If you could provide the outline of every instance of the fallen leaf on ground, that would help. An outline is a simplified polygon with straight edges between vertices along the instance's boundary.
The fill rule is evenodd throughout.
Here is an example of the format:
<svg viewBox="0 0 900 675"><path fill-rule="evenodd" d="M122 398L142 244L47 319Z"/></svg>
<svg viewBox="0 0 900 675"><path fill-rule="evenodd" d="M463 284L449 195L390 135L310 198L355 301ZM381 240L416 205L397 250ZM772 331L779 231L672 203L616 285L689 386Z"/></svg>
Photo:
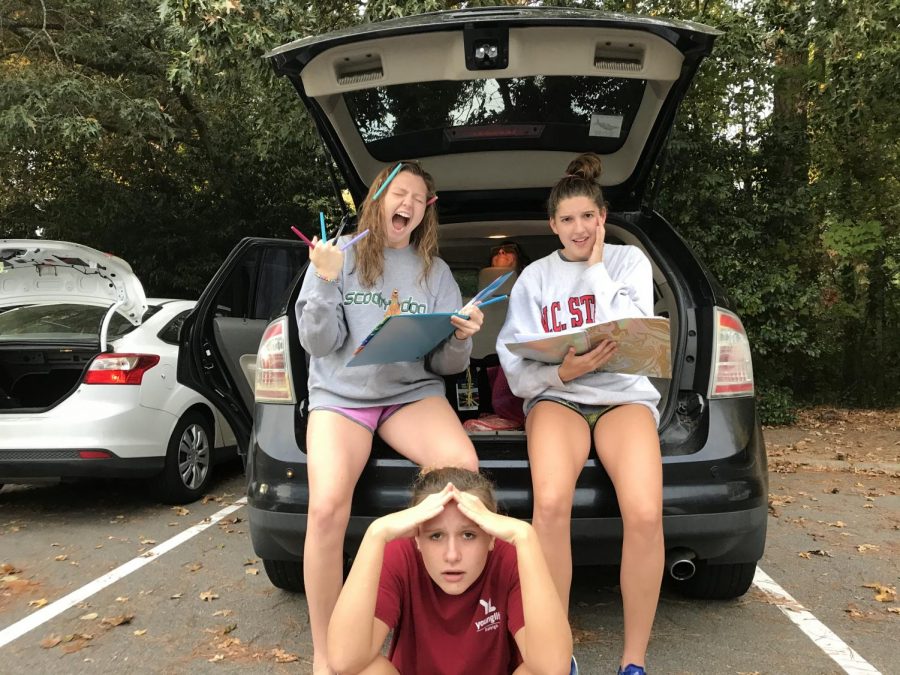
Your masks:
<svg viewBox="0 0 900 675"><path fill-rule="evenodd" d="M114 600L117 602L123 603L129 601L129 597L125 596L119 596Z"/></svg>
<svg viewBox="0 0 900 675"><path fill-rule="evenodd" d="M214 663L223 661L225 657L224 656L223 654L217 654L212 657L208 659L208 662Z"/></svg>
<svg viewBox="0 0 900 675"><path fill-rule="evenodd" d="M170 599L180 599L183 595L183 593L177 593L170 596Z"/></svg>
<svg viewBox="0 0 900 675"><path fill-rule="evenodd" d="M113 627L121 625L127 625L133 620L134 616L133 614L125 614L112 617L106 617L101 620L101 624Z"/></svg>
<svg viewBox="0 0 900 675"><path fill-rule="evenodd" d="M194 562L184 566L190 572L194 572L198 571L203 568L202 563L198 562Z"/></svg>
<svg viewBox="0 0 900 675"><path fill-rule="evenodd" d="M2 563L0 566L0 570L5 574L17 574L23 570L17 568L13 565L9 563Z"/></svg>
<svg viewBox="0 0 900 675"><path fill-rule="evenodd" d="M61 555L55 556L54 560L57 561L64 561L68 559L68 557L65 553Z"/></svg>
<svg viewBox="0 0 900 675"><path fill-rule="evenodd" d="M815 555L823 557L833 557L831 553L825 550L819 549L814 550L810 550L806 552L809 554Z"/></svg>
<svg viewBox="0 0 900 675"><path fill-rule="evenodd" d="M133 635L138 636L142 636L147 633L147 629L139 629L141 630L137 630L133 631Z"/></svg>
<svg viewBox="0 0 900 675"><path fill-rule="evenodd" d="M248 559L242 564L245 566L253 565L260 561L259 560L254 558L255 559Z"/></svg>
<svg viewBox="0 0 900 675"><path fill-rule="evenodd" d="M867 544L863 544L856 547L859 552L863 553L869 551L879 551L879 545Z"/></svg>
<svg viewBox="0 0 900 675"><path fill-rule="evenodd" d="M233 614L233 610L229 609L221 609L223 610L218 610L214 612L212 616L221 616L225 617L229 616Z"/></svg>
<svg viewBox="0 0 900 675"><path fill-rule="evenodd" d="M49 649L54 647L58 645L62 640L61 636L55 635L51 635L46 637L40 641L40 646L45 649Z"/></svg>
<svg viewBox="0 0 900 675"><path fill-rule="evenodd" d="M75 653L81 650L87 646L88 642L82 639L78 639L80 640L70 642L67 644L63 645L62 649L63 653L68 654Z"/></svg>
<svg viewBox="0 0 900 675"><path fill-rule="evenodd" d="M273 649L271 653L277 663L289 663L298 661L299 657L295 654L290 653L280 648L275 648L277 649Z"/></svg>
<svg viewBox="0 0 900 675"><path fill-rule="evenodd" d="M851 603L844 611L851 618L855 619L864 618L864 614L859 610L857 606Z"/></svg>
<svg viewBox="0 0 900 675"><path fill-rule="evenodd" d="M97 612L93 612L80 616L79 618L80 620L84 620L88 621L95 620L98 616Z"/></svg>
<svg viewBox="0 0 900 675"><path fill-rule="evenodd" d="M900 615L900 608L896 607L891 607L886 610L890 613L896 614Z"/></svg>
<svg viewBox="0 0 900 675"><path fill-rule="evenodd" d="M185 516L190 514L190 511L186 508L182 506L176 506L171 509L179 516Z"/></svg>
<svg viewBox="0 0 900 675"><path fill-rule="evenodd" d="M156 545L157 541L152 539L142 538L140 539L139 540L140 544L145 545Z"/></svg>
<svg viewBox="0 0 900 675"><path fill-rule="evenodd" d="M45 598L38 599L29 601L28 606L33 607L39 608L44 606L48 604L48 600Z"/></svg>
<svg viewBox="0 0 900 675"><path fill-rule="evenodd" d="M896 598L896 590L892 587L877 583L870 583L866 584L863 584L863 587L872 589L876 591L875 600L881 602L893 602Z"/></svg>
<svg viewBox="0 0 900 675"><path fill-rule="evenodd" d="M249 568L245 570L245 573L249 575L258 575L260 571L256 568Z"/></svg>
<svg viewBox="0 0 900 675"><path fill-rule="evenodd" d="M844 528L846 524L842 521L838 520L839 521L831 522L827 523L829 526L837 528Z"/></svg>
<svg viewBox="0 0 900 675"><path fill-rule="evenodd" d="M204 591L199 594L200 599L204 601L211 601L219 598L219 595L212 591Z"/></svg>

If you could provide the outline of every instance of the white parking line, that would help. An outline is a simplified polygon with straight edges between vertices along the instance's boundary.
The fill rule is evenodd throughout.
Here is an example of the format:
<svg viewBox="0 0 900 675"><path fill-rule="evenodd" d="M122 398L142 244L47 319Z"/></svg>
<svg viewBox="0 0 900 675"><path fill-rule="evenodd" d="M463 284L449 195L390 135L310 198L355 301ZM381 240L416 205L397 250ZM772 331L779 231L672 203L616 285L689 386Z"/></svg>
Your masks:
<svg viewBox="0 0 900 675"><path fill-rule="evenodd" d="M753 582L755 586L774 600L779 609L809 637L815 644L841 667L848 675L881 675L879 671L823 624L761 569L757 567Z"/></svg>
<svg viewBox="0 0 900 675"><path fill-rule="evenodd" d="M0 631L0 649L4 646L81 602L180 545L244 506L248 498L243 497L231 505L222 509L203 521L191 527L150 550L114 569L106 574Z"/></svg>

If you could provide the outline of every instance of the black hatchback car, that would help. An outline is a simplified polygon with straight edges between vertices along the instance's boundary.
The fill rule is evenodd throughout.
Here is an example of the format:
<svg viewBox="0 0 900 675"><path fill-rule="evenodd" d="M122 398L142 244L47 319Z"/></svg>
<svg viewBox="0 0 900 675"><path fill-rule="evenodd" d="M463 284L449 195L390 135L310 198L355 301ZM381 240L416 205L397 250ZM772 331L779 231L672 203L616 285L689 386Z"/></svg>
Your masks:
<svg viewBox="0 0 900 675"><path fill-rule="evenodd" d="M603 187L610 205L606 229L607 241L639 246L653 263L656 314L670 318L673 378L654 381L661 392L659 429L664 469L664 526L670 573L687 595L706 598L733 598L747 591L766 543L767 461L756 407L749 342L725 292L687 245L650 203L659 163L677 108L703 58L710 53L717 31L697 24L559 8L496 8L435 13L361 26L289 43L267 54L277 72L289 80L312 115L350 193L359 204L377 171L402 159L419 159L439 187L440 253L454 272L465 297L474 294L490 273L490 250L499 242L513 242L533 260L559 246L546 221L548 191L574 155L591 149L604 157ZM302 591L302 561L308 501L305 446L308 360L299 343L293 310L307 262L307 248L299 241L248 239L239 244L207 288L183 331L179 378L218 404L247 454L249 520L253 546L275 586ZM600 463L592 456L578 481L572 515L573 559L576 565L618 563L623 528L613 488ZM405 505L416 467L378 439L356 489L345 549L351 557L370 521ZM524 430L470 431L482 468L495 479L502 508L511 515L529 519L533 506ZM493 411L486 370L496 363L495 342L506 308L502 302L486 309L485 327L476 337L470 370L447 380L448 398L463 420Z"/></svg>

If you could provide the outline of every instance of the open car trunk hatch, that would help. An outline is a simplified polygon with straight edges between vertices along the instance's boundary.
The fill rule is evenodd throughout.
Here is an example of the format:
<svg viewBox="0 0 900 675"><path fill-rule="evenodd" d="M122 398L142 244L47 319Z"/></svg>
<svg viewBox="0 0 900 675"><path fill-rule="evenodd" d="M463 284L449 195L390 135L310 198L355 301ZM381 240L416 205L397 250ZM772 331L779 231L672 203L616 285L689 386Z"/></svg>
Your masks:
<svg viewBox="0 0 900 675"><path fill-rule="evenodd" d="M359 26L290 43L268 53L276 71L290 78L313 116L358 203L379 170L402 159L422 159L441 189L441 213L464 212L468 202L484 214L484 203L497 201L537 207L573 156L592 149L603 157L602 183L615 211L635 210L640 206L647 179L672 124L676 110L703 57L709 53L718 32L701 24L632 17L579 9L510 7L442 12Z"/></svg>

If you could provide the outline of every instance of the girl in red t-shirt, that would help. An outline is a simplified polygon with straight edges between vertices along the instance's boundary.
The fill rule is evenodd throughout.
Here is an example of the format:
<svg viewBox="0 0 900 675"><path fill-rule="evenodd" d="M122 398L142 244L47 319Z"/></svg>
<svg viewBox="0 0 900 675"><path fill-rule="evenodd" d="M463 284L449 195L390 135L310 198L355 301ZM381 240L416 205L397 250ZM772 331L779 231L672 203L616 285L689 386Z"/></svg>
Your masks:
<svg viewBox="0 0 900 675"><path fill-rule="evenodd" d="M415 482L411 508L377 519L367 530L331 618L327 638L329 666L339 673L392 674L412 675L424 673L451 675L477 672L489 675L526 675L533 672L569 673L573 637L532 525L497 513L492 484L477 472L448 467L425 473ZM394 631L387 659L380 652L389 631Z"/></svg>

